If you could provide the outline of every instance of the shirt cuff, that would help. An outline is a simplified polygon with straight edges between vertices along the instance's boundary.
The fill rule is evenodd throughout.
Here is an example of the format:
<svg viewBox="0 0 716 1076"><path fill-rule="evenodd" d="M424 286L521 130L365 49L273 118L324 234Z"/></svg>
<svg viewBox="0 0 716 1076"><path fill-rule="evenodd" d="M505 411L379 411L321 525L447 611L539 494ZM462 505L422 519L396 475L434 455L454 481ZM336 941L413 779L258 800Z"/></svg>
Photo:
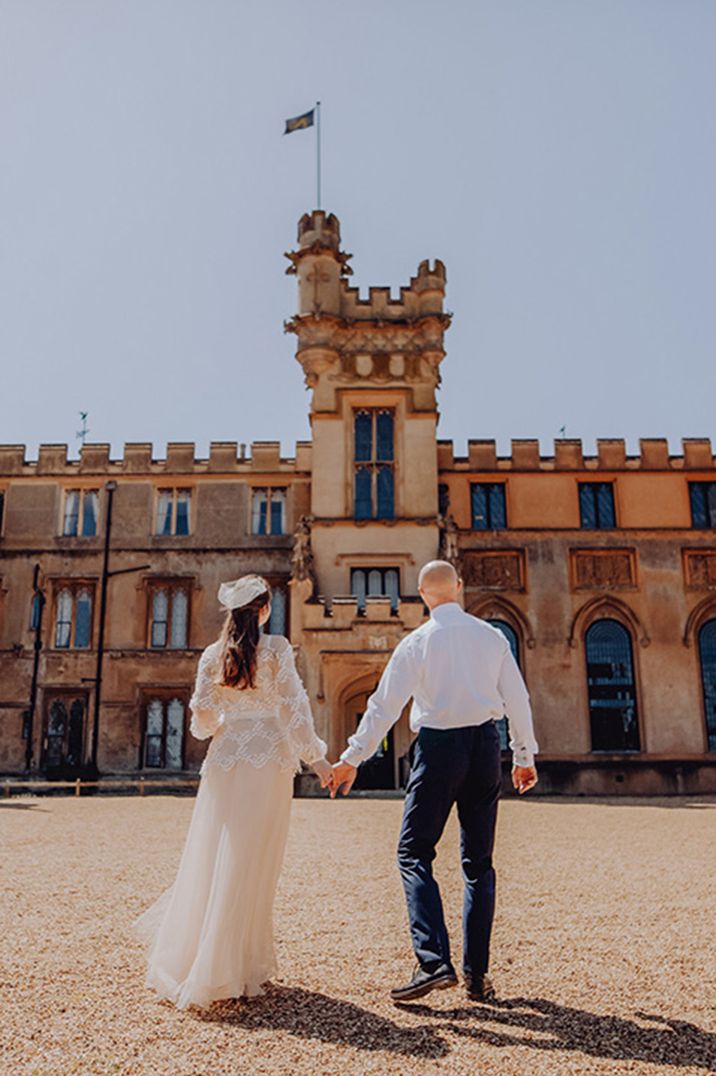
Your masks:
<svg viewBox="0 0 716 1076"><path fill-rule="evenodd" d="M526 750L517 750L513 752L513 764L520 767L534 767L534 755Z"/></svg>
<svg viewBox="0 0 716 1076"><path fill-rule="evenodd" d="M358 748L349 747L340 755L340 760L349 764L357 768L363 760L362 753Z"/></svg>

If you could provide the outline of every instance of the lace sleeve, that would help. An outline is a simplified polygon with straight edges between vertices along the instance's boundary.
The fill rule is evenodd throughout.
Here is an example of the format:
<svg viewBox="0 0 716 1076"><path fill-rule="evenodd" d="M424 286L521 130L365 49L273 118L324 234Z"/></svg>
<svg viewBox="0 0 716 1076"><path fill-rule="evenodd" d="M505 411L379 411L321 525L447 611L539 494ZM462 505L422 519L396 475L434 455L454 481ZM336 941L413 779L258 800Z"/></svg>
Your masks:
<svg viewBox="0 0 716 1076"><path fill-rule="evenodd" d="M287 722L286 731L291 746L297 757L309 765L325 757L327 749L326 745L316 734L308 695L296 669L292 645L285 638L278 653L278 688Z"/></svg>
<svg viewBox="0 0 716 1076"><path fill-rule="evenodd" d="M222 723L219 707L220 706L217 662L214 650L211 646L202 655L199 662L194 690L189 704L191 711L190 732L196 739L205 739L213 735Z"/></svg>

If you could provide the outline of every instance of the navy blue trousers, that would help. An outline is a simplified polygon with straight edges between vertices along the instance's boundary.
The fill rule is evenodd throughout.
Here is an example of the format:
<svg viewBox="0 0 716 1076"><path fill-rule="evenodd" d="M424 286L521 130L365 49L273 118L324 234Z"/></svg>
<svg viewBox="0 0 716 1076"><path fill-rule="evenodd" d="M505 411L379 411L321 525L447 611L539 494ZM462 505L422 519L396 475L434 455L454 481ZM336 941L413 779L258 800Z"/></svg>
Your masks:
<svg viewBox="0 0 716 1076"><path fill-rule="evenodd" d="M463 971L468 981L484 974L488 969L490 940L495 904L495 875L492 858L497 810L501 781L501 750L499 736L495 723L491 721L485 724L445 730L422 728L418 736L407 790L398 850L398 862L406 897L412 942L418 962L430 972L443 963L453 966L440 893L431 871L436 849L453 805L457 804L461 835L461 855L464 884L463 926Z"/></svg>

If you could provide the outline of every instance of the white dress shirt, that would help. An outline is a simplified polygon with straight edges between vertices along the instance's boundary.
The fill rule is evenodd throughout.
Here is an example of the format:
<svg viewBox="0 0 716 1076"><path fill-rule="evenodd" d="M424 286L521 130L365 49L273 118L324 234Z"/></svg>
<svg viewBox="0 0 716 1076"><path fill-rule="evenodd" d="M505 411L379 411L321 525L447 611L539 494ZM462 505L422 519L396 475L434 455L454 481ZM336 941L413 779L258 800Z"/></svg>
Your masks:
<svg viewBox="0 0 716 1076"><path fill-rule="evenodd" d="M535 739L528 693L507 639L500 631L484 621L464 612L457 602L448 602L433 609L429 620L401 641L395 649L368 704L356 733L350 737L341 759L355 766L369 758L395 722L411 697L410 727L416 734L421 727L444 729L477 725L507 715L511 734L510 745L516 766L532 766L538 747Z"/></svg>

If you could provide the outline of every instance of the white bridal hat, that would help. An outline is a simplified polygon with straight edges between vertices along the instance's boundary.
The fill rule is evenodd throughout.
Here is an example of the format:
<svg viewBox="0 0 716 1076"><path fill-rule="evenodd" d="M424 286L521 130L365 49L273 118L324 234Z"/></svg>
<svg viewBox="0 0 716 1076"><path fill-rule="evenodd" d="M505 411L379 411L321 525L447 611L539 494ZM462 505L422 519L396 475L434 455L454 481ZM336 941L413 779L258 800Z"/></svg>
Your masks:
<svg viewBox="0 0 716 1076"><path fill-rule="evenodd" d="M267 592L267 585L264 579L256 575L247 575L235 580L222 583L218 591L218 599L221 605L228 610L240 608L248 604L260 595Z"/></svg>

